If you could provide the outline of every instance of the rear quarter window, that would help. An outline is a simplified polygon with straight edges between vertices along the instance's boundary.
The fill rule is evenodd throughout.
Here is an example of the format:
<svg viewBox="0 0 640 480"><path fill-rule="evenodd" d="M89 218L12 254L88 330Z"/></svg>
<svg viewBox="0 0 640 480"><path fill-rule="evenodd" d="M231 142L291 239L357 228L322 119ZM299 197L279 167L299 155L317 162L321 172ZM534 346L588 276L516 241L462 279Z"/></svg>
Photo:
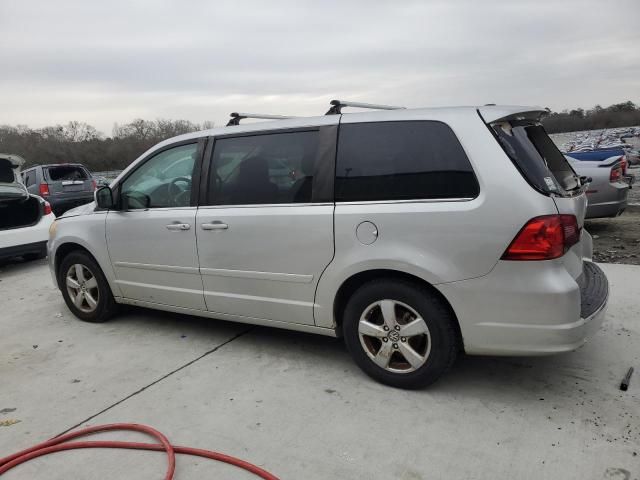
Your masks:
<svg viewBox="0 0 640 480"><path fill-rule="evenodd" d="M335 201L368 201L463 198L475 198L479 192L479 186L470 162L455 134L446 124L434 121L402 121L388 122L345 124L340 127L336 167Z"/></svg>

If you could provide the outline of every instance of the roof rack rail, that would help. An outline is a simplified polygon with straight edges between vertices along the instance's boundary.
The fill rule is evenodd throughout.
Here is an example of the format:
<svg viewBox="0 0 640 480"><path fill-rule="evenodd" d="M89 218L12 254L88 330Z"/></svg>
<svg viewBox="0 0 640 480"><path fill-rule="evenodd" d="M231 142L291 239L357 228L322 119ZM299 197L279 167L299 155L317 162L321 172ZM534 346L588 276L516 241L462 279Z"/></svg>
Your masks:
<svg viewBox="0 0 640 480"><path fill-rule="evenodd" d="M281 119L285 119L296 118L292 116L273 115L265 114L239 113L240 112L234 112L230 114L230 118L231 117L226 126L239 125L241 120L249 118L256 119L270 119L274 120Z"/></svg>
<svg viewBox="0 0 640 480"><path fill-rule="evenodd" d="M343 113L341 111L342 107L352 107L370 109L389 110L406 109L406 107L400 106L396 106L356 102L337 100L333 100L329 103L332 105L325 115L339 114Z"/></svg>

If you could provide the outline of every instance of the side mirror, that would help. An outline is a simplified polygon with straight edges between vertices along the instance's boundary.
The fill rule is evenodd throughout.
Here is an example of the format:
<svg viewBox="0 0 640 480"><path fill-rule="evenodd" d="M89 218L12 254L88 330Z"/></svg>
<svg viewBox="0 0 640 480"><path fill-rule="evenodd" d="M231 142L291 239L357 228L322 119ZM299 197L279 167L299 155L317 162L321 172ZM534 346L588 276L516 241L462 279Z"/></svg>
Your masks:
<svg viewBox="0 0 640 480"><path fill-rule="evenodd" d="M97 189L95 193L95 200L98 207L102 209L112 209L116 206L113 197L112 189L108 186L104 186Z"/></svg>

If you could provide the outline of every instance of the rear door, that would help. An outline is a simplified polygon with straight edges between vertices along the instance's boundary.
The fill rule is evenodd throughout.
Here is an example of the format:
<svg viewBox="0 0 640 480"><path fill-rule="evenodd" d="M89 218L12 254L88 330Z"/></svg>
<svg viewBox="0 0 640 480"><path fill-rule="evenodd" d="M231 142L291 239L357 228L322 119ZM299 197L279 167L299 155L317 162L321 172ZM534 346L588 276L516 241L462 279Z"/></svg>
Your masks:
<svg viewBox="0 0 640 480"><path fill-rule="evenodd" d="M75 197L81 195L83 192L89 194L94 190L92 179L88 171L82 165L56 165L43 168L45 180L49 187L50 195L62 198L67 197Z"/></svg>
<svg viewBox="0 0 640 480"><path fill-rule="evenodd" d="M559 213L574 215L581 230L581 241L574 245L562 258L567 269L574 278L581 276L583 257L591 257L591 237L584 229L587 201L585 186L581 185L579 176L548 135L540 123L530 120L516 120L508 119L493 122L490 126L508 155L530 184L540 192L552 198Z"/></svg>
<svg viewBox="0 0 640 480"><path fill-rule="evenodd" d="M334 256L332 186L338 116L323 118L325 126L283 131L263 132L246 135L217 137L212 149L207 188L198 211L196 222L198 253L207 310L239 317L264 319L310 325L314 324L313 309L316 286L320 275Z"/></svg>

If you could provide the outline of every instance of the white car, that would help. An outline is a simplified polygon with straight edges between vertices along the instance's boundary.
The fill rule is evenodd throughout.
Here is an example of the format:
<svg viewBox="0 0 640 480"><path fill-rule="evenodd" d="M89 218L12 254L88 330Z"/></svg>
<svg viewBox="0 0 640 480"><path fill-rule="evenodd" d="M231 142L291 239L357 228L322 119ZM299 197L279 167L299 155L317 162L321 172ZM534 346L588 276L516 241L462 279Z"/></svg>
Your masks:
<svg viewBox="0 0 640 480"><path fill-rule="evenodd" d="M0 259L4 259L19 256L29 260L47 257L47 242L49 234L49 229L55 218L49 203L38 196L29 194L22 182L18 172L24 161L20 156L5 154L0 154Z"/></svg>

